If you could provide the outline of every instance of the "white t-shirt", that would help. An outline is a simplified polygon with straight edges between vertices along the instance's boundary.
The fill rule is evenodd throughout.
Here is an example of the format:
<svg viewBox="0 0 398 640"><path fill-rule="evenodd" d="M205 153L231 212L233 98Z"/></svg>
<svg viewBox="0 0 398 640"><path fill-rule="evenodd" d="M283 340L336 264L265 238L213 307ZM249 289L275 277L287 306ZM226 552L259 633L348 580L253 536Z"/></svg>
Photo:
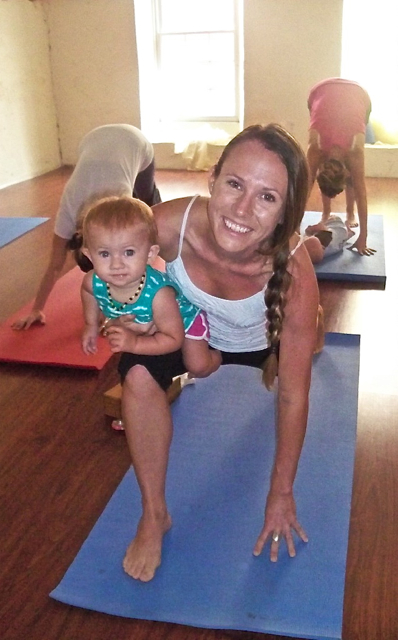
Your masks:
<svg viewBox="0 0 398 640"><path fill-rule="evenodd" d="M87 203L103 196L116 195L120 196L125 195L131 196L138 173L146 169L153 160L154 155L152 146L139 129L131 125L123 124L100 126L87 134L80 143L78 162L64 190L55 222L55 234L65 239L70 239L76 231L76 222L81 210Z"/></svg>
<svg viewBox="0 0 398 640"><path fill-rule="evenodd" d="M339 216L334 216L326 222L327 230L332 231L332 239L329 245L325 248L324 253L324 257L332 255L342 251L348 239L348 233L347 226Z"/></svg>

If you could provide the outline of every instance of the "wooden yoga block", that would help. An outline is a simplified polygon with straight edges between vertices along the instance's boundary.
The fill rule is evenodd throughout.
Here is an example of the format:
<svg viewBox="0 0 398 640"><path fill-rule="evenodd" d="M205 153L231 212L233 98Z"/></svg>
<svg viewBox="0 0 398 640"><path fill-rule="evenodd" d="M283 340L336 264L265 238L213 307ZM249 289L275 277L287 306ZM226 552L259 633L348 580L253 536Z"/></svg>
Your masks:
<svg viewBox="0 0 398 640"><path fill-rule="evenodd" d="M104 393L103 397L104 403L104 414L118 420L121 420L121 397L122 389L121 384L118 384L113 387ZM170 404L178 397L182 390L181 381L181 376L177 376L167 390L166 394Z"/></svg>

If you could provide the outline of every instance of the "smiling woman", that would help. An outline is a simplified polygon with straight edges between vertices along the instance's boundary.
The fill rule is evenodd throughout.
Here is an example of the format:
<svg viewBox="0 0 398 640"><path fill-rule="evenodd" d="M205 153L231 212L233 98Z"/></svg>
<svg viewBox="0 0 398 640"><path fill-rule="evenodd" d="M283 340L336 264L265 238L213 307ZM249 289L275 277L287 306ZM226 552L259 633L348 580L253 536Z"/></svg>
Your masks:
<svg viewBox="0 0 398 640"><path fill-rule="evenodd" d="M305 155L296 140L279 125L258 126L246 128L228 144L209 177L210 197L183 198L154 206L154 211L159 233L160 254L166 262L166 271L190 302L206 311L210 329L210 346L220 351L222 364L242 364L265 369L264 379L269 388L273 388L276 362L279 357L277 409L277 444L263 526L253 550L255 556L260 554L267 540L271 540L271 560L276 561L280 542L285 539L290 556L295 556L293 531L305 541L307 537L296 516L293 485L306 428L312 357L315 345L318 292L314 272L306 250L300 244L296 232L304 212L308 188L308 171ZM143 512L136 534L126 553L124 567L129 576L144 581L151 580L161 561L162 538L172 524L165 498L165 484L172 425L167 398L147 368L136 361L125 374L122 396L123 418L134 467L142 493ZM183 361L175 354L164 363L171 377L185 371Z"/></svg>

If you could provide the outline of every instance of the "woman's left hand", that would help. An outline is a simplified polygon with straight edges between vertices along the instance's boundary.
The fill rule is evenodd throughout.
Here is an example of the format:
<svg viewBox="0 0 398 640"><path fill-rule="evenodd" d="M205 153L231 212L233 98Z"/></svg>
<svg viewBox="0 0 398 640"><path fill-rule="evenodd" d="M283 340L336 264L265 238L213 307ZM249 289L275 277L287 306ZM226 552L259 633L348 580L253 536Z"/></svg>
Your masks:
<svg viewBox="0 0 398 640"><path fill-rule="evenodd" d="M267 499L264 524L263 528L256 542L253 552L255 556L259 556L268 540L271 539L270 558L272 562L276 562L278 558L279 546L284 537L290 558L296 555L293 537L293 530L304 542L308 542L308 537L296 518L296 508L293 493L285 494L274 493L270 492Z"/></svg>

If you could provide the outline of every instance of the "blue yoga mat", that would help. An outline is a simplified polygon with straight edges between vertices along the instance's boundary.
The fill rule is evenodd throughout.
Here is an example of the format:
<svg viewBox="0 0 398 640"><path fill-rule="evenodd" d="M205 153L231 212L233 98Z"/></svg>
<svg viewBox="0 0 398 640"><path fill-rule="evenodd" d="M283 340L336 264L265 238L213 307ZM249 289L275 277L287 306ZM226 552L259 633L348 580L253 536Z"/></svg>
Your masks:
<svg viewBox="0 0 398 640"><path fill-rule="evenodd" d="M332 280L359 281L372 283L385 284L386 278L384 243L384 232L383 217L380 215L370 215L368 218L368 246L377 251L373 256L361 256L355 251L348 249L356 240L358 233L358 229L354 237L349 240L345 249L337 254L325 258L322 262L315 265L315 272L319 280ZM321 212L306 211L301 226L301 233L303 233L306 227L320 222L321 218Z"/></svg>
<svg viewBox="0 0 398 640"><path fill-rule="evenodd" d="M0 217L0 248L8 244L34 228L49 220L49 218L43 217Z"/></svg>
<svg viewBox="0 0 398 640"><path fill-rule="evenodd" d="M328 640L341 639L345 571L350 511L356 428L359 357L359 336L327 333L324 351L314 358L310 413L307 434L295 484L295 492L299 518L310 539L308 543L296 542L297 557L290 559L283 542L278 563L269 561L269 547L257 558L252 555L253 546L262 526L265 500L274 453L274 397L261 385L259 369L233 365L224 366L209 378L186 387L173 406L175 430L171 453L167 487L169 507L173 518L173 528L165 535L162 565L151 583L138 583L122 571L124 552L133 536L140 512L140 497L133 471L128 471L63 579L50 595L61 602L118 616L177 623L199 627L244 630L304 638Z"/></svg>

